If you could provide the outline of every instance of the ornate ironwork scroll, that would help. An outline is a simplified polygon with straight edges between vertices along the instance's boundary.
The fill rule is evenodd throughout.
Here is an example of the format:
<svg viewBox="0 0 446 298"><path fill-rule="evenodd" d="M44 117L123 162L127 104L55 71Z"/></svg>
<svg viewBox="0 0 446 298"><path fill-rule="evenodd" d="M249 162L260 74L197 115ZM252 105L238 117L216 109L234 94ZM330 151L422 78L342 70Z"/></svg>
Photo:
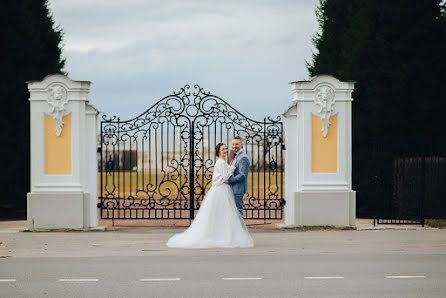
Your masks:
<svg viewBox="0 0 446 298"><path fill-rule="evenodd" d="M281 219L284 204L283 149L283 124L280 117L274 118L267 117L262 121L255 121L243 115L222 99L196 85L187 85L178 91L161 99L146 111L133 119L122 121L118 118L102 116L100 148L100 195L101 219L190 219L194 217L211 185L212 173L216 159L214 149L219 142L224 142L230 147L232 136L239 136L243 139L245 150L250 158L249 190L244 199L244 214L246 219Z"/></svg>

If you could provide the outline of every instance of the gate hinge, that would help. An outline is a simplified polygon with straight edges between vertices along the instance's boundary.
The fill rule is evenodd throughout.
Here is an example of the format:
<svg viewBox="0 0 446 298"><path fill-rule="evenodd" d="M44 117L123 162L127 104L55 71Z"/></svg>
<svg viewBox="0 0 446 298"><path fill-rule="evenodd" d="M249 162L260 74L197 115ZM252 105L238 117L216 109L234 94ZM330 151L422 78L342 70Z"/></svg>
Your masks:
<svg viewBox="0 0 446 298"><path fill-rule="evenodd" d="M286 200L284 199L282 199L282 205L285 206L286 204Z"/></svg>
<svg viewBox="0 0 446 298"><path fill-rule="evenodd" d="M102 152L102 148L100 147L97 148L97 153L98 153Z"/></svg>
<svg viewBox="0 0 446 298"><path fill-rule="evenodd" d="M286 150L285 145L283 142L281 145L281 149L284 150Z"/></svg>

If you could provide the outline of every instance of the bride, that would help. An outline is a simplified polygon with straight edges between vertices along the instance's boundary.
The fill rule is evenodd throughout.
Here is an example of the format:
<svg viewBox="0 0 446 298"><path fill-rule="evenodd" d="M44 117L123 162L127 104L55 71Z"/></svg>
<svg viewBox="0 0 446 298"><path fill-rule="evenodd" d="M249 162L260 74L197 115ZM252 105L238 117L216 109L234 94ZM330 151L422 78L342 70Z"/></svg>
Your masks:
<svg viewBox="0 0 446 298"><path fill-rule="evenodd" d="M165 243L169 247L194 248L227 247L229 248L238 247L253 247L254 243L248 231L244 220L236 206L233 193L230 187L227 183L228 178L231 176L235 169L236 160L234 159L229 167L225 160L229 150L225 144L219 143L216 147L217 160L215 164L212 179L212 185L202 202L201 206L193 222L186 231L174 235Z"/></svg>

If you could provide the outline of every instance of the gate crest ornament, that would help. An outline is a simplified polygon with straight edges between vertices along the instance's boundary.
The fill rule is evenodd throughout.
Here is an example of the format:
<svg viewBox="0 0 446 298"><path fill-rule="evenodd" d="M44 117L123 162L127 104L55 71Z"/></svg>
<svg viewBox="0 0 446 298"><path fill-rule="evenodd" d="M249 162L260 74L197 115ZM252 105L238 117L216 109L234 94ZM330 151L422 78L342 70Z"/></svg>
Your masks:
<svg viewBox="0 0 446 298"><path fill-rule="evenodd" d="M314 102L318 109L317 112L321 121L323 126L322 131L325 138L328 133L328 128L331 123L329 120L333 112L335 100L334 99L334 90L330 86L322 85L318 87L317 86L315 94Z"/></svg>
<svg viewBox="0 0 446 298"><path fill-rule="evenodd" d="M54 120L56 124L56 132L57 136L60 136L64 122L62 120L63 116L67 115L67 111L65 108L66 103L68 102L67 95L67 91L65 87L59 84L55 84L48 88L48 99L47 101L50 107L48 113Z"/></svg>

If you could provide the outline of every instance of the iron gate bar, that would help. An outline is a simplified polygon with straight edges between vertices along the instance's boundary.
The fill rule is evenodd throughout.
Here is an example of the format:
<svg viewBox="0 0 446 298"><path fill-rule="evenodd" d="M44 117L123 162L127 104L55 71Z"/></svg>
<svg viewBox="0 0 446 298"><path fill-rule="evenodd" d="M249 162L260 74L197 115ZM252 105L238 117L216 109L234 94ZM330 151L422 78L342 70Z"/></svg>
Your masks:
<svg viewBox="0 0 446 298"><path fill-rule="evenodd" d="M193 120L190 129L191 129L190 136L190 184L190 219L194 219L194 205L195 207L194 196L195 193L194 188L194 176L195 178L194 169L194 148L193 150L194 144L194 122Z"/></svg>

